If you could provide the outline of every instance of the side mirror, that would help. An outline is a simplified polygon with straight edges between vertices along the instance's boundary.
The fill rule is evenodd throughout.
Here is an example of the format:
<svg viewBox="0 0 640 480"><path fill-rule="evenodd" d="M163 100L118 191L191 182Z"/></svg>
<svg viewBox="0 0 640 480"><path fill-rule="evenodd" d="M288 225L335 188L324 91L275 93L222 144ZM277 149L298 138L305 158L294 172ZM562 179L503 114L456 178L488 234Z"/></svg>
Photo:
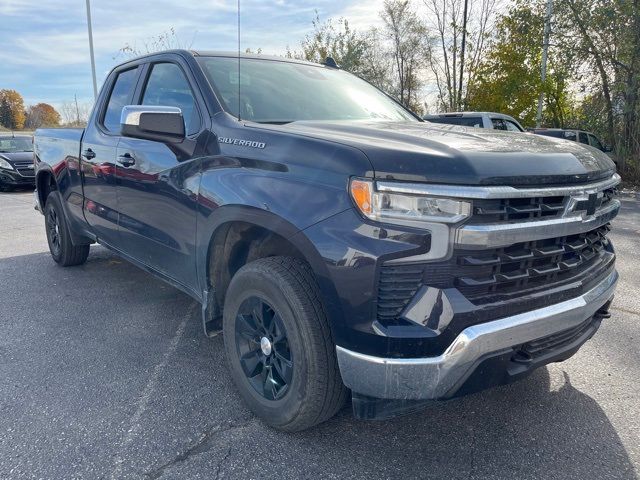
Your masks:
<svg viewBox="0 0 640 480"><path fill-rule="evenodd" d="M185 138L185 125L182 113L180 108L167 106L135 105L124 106L121 115L121 135L128 137L156 141L164 143L181 143Z"/></svg>
<svg viewBox="0 0 640 480"><path fill-rule="evenodd" d="M610 145L604 145L603 150L604 152L609 153L613 151L613 147Z"/></svg>

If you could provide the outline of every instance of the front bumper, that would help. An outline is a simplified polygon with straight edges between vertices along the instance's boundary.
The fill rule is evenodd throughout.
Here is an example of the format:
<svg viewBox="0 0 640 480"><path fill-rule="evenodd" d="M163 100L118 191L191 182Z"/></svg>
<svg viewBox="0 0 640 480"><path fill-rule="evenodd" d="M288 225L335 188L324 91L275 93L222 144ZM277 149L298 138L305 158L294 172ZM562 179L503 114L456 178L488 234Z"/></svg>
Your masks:
<svg viewBox="0 0 640 480"><path fill-rule="evenodd" d="M8 185L13 187L30 186L35 186L35 176L26 176L22 174L16 170L9 170L4 168L0 170L0 184Z"/></svg>
<svg viewBox="0 0 640 480"><path fill-rule="evenodd" d="M337 355L342 378L346 386L357 394L382 399L413 400L444 399L453 397L482 362L489 358L507 354L515 354L519 347L530 342L574 329L593 317L606 304L612 299L618 275L615 270L590 290L575 298L538 309L465 328L441 356L419 358L386 358L363 354L338 346ZM550 362L556 357L548 355Z"/></svg>

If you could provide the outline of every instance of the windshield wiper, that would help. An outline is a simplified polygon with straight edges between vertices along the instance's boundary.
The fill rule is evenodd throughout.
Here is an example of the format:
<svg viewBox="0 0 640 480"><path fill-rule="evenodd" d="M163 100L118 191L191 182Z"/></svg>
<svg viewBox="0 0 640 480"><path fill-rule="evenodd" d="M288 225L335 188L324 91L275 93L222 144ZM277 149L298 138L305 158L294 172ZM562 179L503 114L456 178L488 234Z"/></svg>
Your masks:
<svg viewBox="0 0 640 480"><path fill-rule="evenodd" d="M281 125L291 123L295 121L296 120L256 120L255 123L266 124L272 124Z"/></svg>

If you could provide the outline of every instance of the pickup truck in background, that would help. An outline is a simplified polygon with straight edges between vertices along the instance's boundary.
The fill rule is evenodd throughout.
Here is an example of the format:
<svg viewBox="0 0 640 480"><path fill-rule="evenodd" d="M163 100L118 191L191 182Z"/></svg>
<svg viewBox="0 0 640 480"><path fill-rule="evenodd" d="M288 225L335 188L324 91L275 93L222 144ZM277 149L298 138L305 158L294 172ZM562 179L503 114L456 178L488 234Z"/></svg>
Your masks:
<svg viewBox="0 0 640 480"><path fill-rule="evenodd" d="M606 234L621 205L614 195L619 178L610 159L595 148L544 136L475 129L450 129L426 123L374 87L335 67L272 57L169 50L119 64L108 76L85 129L45 129L35 132L36 204L43 214L51 257L63 267L85 263L91 244L98 243L192 296L201 306L205 334L223 333L229 371L242 398L256 415L274 427L289 431L303 430L332 417L351 395L354 414L360 418L382 418L409 411L429 401L452 398L521 378L540 366L569 358L595 333L612 300L617 279L614 249Z"/></svg>

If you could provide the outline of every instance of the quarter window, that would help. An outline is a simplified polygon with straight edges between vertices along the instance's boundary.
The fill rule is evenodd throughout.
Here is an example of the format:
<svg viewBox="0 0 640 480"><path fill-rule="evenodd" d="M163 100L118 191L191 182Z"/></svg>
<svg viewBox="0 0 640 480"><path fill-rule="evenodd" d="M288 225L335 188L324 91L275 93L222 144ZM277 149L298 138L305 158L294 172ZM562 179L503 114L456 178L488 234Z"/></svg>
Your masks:
<svg viewBox="0 0 640 480"><path fill-rule="evenodd" d="M112 89L104 116L102 124L109 132L116 133L120 133L120 123L122 108L130 103L137 76L137 67L119 73Z"/></svg>
<svg viewBox="0 0 640 480"><path fill-rule="evenodd" d="M185 130L187 134L196 133L200 129L199 120L199 116L196 109L194 97L189 84L184 74L178 65L171 63L159 63L153 65L145 90L142 102L143 105L173 106L181 109L185 123Z"/></svg>
<svg viewBox="0 0 640 480"><path fill-rule="evenodd" d="M589 144L594 147L602 151L604 151L604 149L600 141L593 135L590 134L588 135L589 139Z"/></svg>

